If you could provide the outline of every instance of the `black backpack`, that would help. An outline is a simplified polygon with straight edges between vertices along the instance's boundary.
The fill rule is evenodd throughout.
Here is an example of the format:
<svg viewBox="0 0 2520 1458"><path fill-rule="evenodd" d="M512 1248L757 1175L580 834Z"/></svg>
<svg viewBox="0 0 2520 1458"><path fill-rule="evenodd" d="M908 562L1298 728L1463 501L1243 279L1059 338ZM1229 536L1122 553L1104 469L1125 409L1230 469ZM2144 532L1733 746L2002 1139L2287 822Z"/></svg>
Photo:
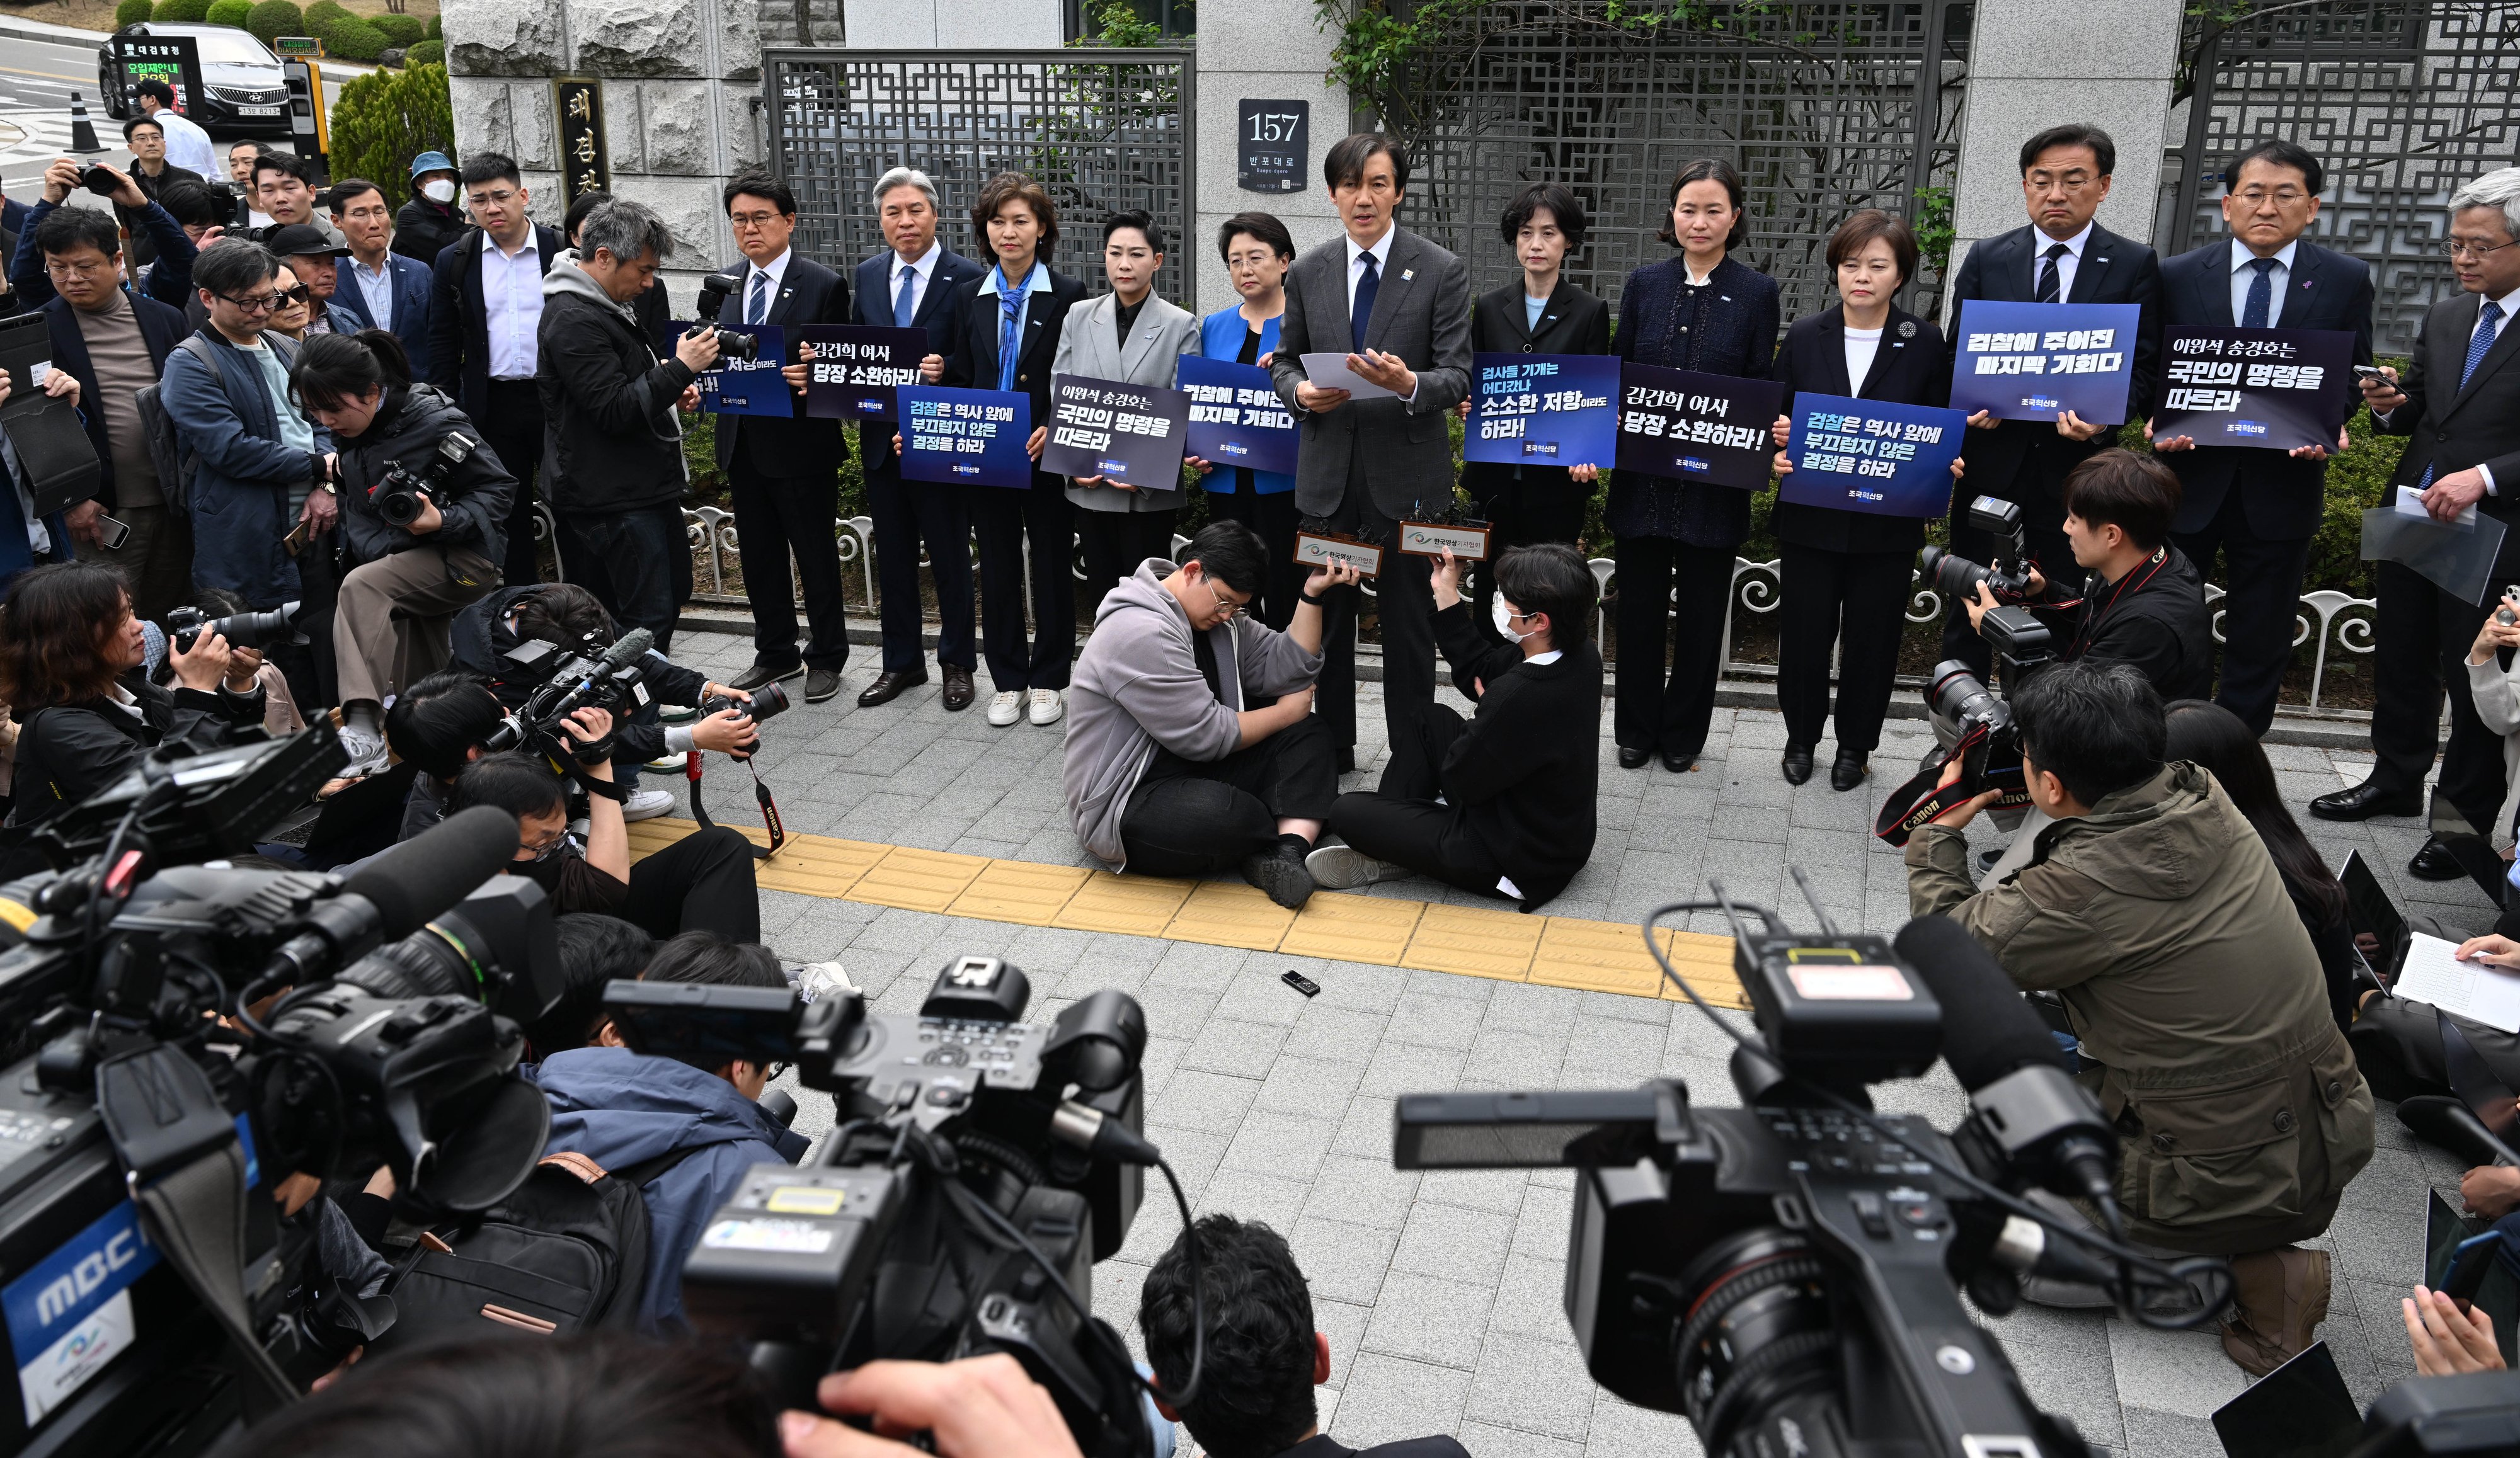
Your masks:
<svg viewBox="0 0 2520 1458"><path fill-rule="evenodd" d="M608 1172L581 1153L561 1153L545 1157L518 1190L473 1220L445 1224L427 1231L385 1288L397 1310L393 1326L372 1348L393 1349L436 1339L485 1335L494 1327L551 1335L633 1328L641 1306L650 1257L649 1216L640 1189L686 1159L713 1146L700 1144Z"/></svg>

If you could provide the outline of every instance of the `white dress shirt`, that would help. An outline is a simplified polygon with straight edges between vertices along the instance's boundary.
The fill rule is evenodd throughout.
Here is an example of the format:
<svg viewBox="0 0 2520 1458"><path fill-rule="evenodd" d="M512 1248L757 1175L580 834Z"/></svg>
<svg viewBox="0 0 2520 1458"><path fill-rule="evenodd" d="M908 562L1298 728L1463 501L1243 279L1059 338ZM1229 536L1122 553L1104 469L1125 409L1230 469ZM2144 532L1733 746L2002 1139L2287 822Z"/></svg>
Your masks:
<svg viewBox="0 0 2520 1458"><path fill-rule="evenodd" d="M2070 300L2079 264L2087 249L2095 224L2089 224L2072 239L2062 241L2069 251L2056 259L2059 287L2057 302ZM2036 298L2040 277L2046 266L2048 252L2058 242L2034 226L2032 230L2033 251L2029 279L2032 297Z"/></svg>
<svg viewBox="0 0 2520 1458"><path fill-rule="evenodd" d="M880 312L885 317L893 316L904 275L911 276L911 310L914 320L941 258L942 244L931 240L927 249L917 260L905 262L896 251L891 256L885 295Z"/></svg>
<svg viewBox="0 0 2520 1458"><path fill-rule="evenodd" d="M165 157L169 165L182 167L213 182L226 182L228 178L211 138L201 126L170 109L161 107L148 118L159 126L165 141Z"/></svg>
<svg viewBox="0 0 2520 1458"><path fill-rule="evenodd" d="M392 261L393 255L388 251L374 271L353 255L340 261L352 276L376 328L389 331L394 329Z"/></svg>
<svg viewBox="0 0 2520 1458"><path fill-rule="evenodd" d="M2245 319L2247 298L2258 275L2253 265L2257 256L2242 243L2234 239L2230 244L2230 279L2231 318L2236 326ZM2287 243L2273 255L2275 266L2267 273L2272 293L2267 327L2276 327L2280 323L2289 274L2298 246L2297 240Z"/></svg>
<svg viewBox="0 0 2520 1458"><path fill-rule="evenodd" d="M768 282L762 297L762 322L766 323L770 312L776 305L784 281L784 274L792 256L792 247L784 250L767 265L753 264L748 268L737 304L739 309L739 320L748 321L756 276L766 276Z"/></svg>
<svg viewBox="0 0 2520 1458"><path fill-rule="evenodd" d="M1844 329L1844 354L1849 382L1850 395L1859 395L1876 356L1885 329L1860 330L1849 327Z"/></svg>
<svg viewBox="0 0 2520 1458"><path fill-rule="evenodd" d="M481 284L488 337L490 377L501 380L532 379L537 368L536 340L539 318L543 308L542 270L536 237L530 229L521 247L514 254L507 253L494 239L485 236L480 253Z"/></svg>
<svg viewBox="0 0 2520 1458"><path fill-rule="evenodd" d="M1354 318L1356 293L1365 272L1363 260L1368 253L1372 255L1377 281L1377 290L1388 283L1388 259L1397 231L1396 224L1387 227L1379 239L1370 247L1359 246L1351 235L1343 237L1348 255L1347 294L1349 318ZM1413 389L1403 403L1414 403L1418 389L1413 384ZM1365 347L1363 340L1356 340L1354 349L1360 353Z"/></svg>

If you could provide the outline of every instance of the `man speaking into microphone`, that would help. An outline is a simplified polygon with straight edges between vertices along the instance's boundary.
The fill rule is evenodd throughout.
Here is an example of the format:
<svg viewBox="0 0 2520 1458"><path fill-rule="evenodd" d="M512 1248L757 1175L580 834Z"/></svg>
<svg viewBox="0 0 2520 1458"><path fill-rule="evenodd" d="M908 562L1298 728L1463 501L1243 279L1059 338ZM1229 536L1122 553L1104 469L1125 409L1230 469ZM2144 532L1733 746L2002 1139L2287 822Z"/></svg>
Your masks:
<svg viewBox="0 0 2520 1458"><path fill-rule="evenodd" d="M2018 987L2058 993L2079 1042L2079 1078L2097 1097L2120 1136L2116 1196L2133 1241L2180 1253L2230 1257L2237 1286L2223 1344L2234 1362L2260 1377L2308 1347L2328 1306L2329 1257L2292 1245L2325 1231L2346 1185L2373 1155L2373 1099L2328 1011L2319 961L2265 845L2208 773L2191 763L2164 763L2166 729L2160 698L2139 670L2125 662L2072 661L2049 665L2013 695L2026 785L2048 817L2026 864L1980 890L1970 883L1964 827L1991 795L1965 802L1920 829L1906 848L1914 914L1948 914L1985 946Z"/></svg>

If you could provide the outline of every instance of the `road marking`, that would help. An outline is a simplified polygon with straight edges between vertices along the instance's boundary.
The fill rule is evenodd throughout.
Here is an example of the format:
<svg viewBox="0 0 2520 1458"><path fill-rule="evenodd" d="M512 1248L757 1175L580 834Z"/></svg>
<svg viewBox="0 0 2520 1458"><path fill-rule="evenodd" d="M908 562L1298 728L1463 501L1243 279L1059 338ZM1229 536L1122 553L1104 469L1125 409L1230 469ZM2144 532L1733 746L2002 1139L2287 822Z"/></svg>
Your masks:
<svg viewBox="0 0 2520 1458"><path fill-rule="evenodd" d="M76 82L93 82L95 78L91 76L37 71L0 66L0 74L18 75Z"/></svg>

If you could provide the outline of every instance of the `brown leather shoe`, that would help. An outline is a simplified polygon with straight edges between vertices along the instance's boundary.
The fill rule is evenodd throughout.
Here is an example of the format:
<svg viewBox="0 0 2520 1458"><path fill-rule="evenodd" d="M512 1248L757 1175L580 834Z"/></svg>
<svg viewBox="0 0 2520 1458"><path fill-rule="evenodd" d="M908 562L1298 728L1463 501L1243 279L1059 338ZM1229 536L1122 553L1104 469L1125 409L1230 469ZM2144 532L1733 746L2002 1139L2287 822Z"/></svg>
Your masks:
<svg viewBox="0 0 2520 1458"><path fill-rule="evenodd" d="M860 707L876 707L889 702L911 687L922 685L929 681L923 666L908 671L883 671L858 697L857 702Z"/></svg>
<svg viewBox="0 0 2520 1458"><path fill-rule="evenodd" d="M943 706L949 711L965 710L974 701L975 691L972 669L952 665L940 665L944 682L942 695Z"/></svg>
<svg viewBox="0 0 2520 1458"><path fill-rule="evenodd" d="M2330 1260L2327 1253L2287 1247L2233 1258L2234 1289L2233 1308L2224 1323L2223 1346L2232 1360L2253 1376L2263 1377L2308 1348L2327 1314L2330 1295Z"/></svg>

